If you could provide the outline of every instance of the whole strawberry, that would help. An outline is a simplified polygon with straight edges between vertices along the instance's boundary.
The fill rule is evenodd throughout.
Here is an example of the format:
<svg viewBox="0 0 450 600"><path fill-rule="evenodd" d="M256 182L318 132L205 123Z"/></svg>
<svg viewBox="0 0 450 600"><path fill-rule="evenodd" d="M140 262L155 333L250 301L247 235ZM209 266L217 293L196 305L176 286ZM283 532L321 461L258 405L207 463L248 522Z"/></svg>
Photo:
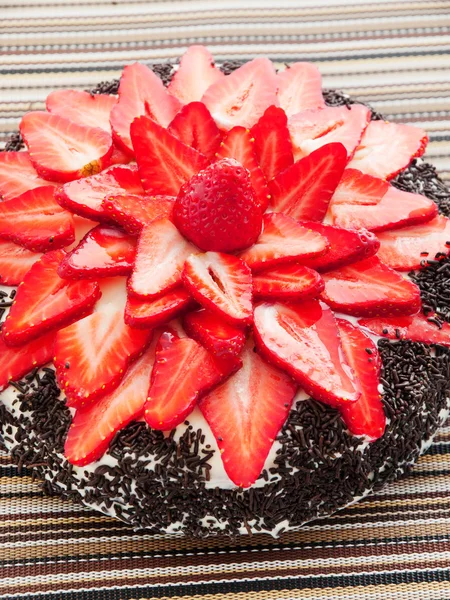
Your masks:
<svg viewBox="0 0 450 600"><path fill-rule="evenodd" d="M229 252L246 248L254 243L260 235L262 227L262 212L251 185L249 173L237 160L227 158L217 161L195 175L181 187L173 211L173 221L183 235L204 251Z"/></svg>

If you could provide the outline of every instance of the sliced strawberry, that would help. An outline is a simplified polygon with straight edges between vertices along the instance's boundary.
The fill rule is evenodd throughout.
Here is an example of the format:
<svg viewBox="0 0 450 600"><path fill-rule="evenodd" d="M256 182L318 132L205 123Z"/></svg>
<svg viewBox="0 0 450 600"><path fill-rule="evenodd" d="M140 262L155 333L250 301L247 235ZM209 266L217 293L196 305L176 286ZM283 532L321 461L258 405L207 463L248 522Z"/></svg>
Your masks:
<svg viewBox="0 0 450 600"><path fill-rule="evenodd" d="M387 316L412 314L420 310L420 292L417 286L381 262L377 256L369 258L339 269L322 274L325 284L325 290L322 294L324 301L335 310L356 316Z"/></svg>
<svg viewBox="0 0 450 600"><path fill-rule="evenodd" d="M303 260L302 263L311 268L320 272L324 272L339 268L370 257L376 254L380 246L380 244L376 236L372 233L363 229L357 231L348 230L332 226L314 222L304 222L303 226L320 234L325 237L329 244L329 250L322 256Z"/></svg>
<svg viewBox="0 0 450 600"><path fill-rule="evenodd" d="M240 67L224 78L211 85L202 97L202 101L207 107L220 129L227 130L236 125L240 125L247 128L251 128L263 114L268 107L273 105L278 106L276 73L273 64L266 58L256 58Z"/></svg>
<svg viewBox="0 0 450 600"><path fill-rule="evenodd" d="M351 168L358 169L362 172L384 179L390 179L407 166L413 158L421 156L424 152L428 141L427 133L422 129L409 125L393 123L382 121L371 121L364 134L349 166Z"/></svg>
<svg viewBox="0 0 450 600"><path fill-rule="evenodd" d="M33 189L10 201L0 203L0 238L12 241L30 250L37 252L60 248L73 242L75 238L74 224L72 214L60 206L54 199L54 186L47 186Z"/></svg>
<svg viewBox="0 0 450 600"><path fill-rule="evenodd" d="M87 233L75 249L69 252L60 264L58 271L59 276L65 279L95 279L117 275L126 275L131 273L136 253L136 238L116 228L99 225Z"/></svg>
<svg viewBox="0 0 450 600"><path fill-rule="evenodd" d="M122 380L127 368L144 349L151 336L151 330L132 329L124 323L122 309L117 310L114 306L105 307L100 311L92 314L58 331L56 336L54 364L56 368L57 378L60 387L67 396L69 406L79 408L114 390Z"/></svg>
<svg viewBox="0 0 450 600"><path fill-rule="evenodd" d="M322 146L334 142L341 142L345 147L350 160L360 141L370 119L370 110L365 106L357 104L350 107L328 107L318 110L309 110L298 113L289 119L289 128L293 145L294 159L298 160L308 155L313 151Z"/></svg>
<svg viewBox="0 0 450 600"><path fill-rule="evenodd" d="M8 241L2 240L0 242L0 284L11 286L19 285L22 281L24 277L34 263L41 257L41 253L36 253Z"/></svg>
<svg viewBox="0 0 450 600"><path fill-rule="evenodd" d="M248 264L254 271L274 267L282 263L297 262L301 260L323 255L327 251L328 245L324 237L299 224L291 218L280 213L269 213L264 216L264 226L263 231L256 243L241 254L240 258Z"/></svg>
<svg viewBox="0 0 450 600"><path fill-rule="evenodd" d="M144 189L149 194L164 194L176 196L181 186L185 183L195 174L206 167L209 161L195 149L184 144L178 139L157 123L146 117L139 117L133 121L130 131L140 175Z"/></svg>
<svg viewBox="0 0 450 600"><path fill-rule="evenodd" d="M211 160L213 159L222 139L222 135L216 124L205 105L200 102L192 102L182 108L173 119L168 128L169 132L176 137L186 145L194 148Z"/></svg>
<svg viewBox="0 0 450 600"><path fill-rule="evenodd" d="M114 435L132 421L142 416L147 396L149 382L155 359L155 342L127 370L124 377L116 389L88 406L77 409L68 432L65 444L65 455L70 463L80 466L86 465L100 458L107 450Z"/></svg>
<svg viewBox="0 0 450 600"><path fill-rule="evenodd" d="M251 132L254 139L254 147L257 159L268 182L275 177L282 171L291 166L294 162L291 142L289 130L287 124L287 117L283 109L275 106L269 106L256 124L252 127Z"/></svg>
<svg viewBox="0 0 450 600"><path fill-rule="evenodd" d="M250 270L244 262L235 256L214 252L208 252L200 255L191 255L186 261L183 272L183 282L193 297L205 308L219 315L228 322L234 325L246 325L252 321L252 278Z"/></svg>
<svg viewBox="0 0 450 600"><path fill-rule="evenodd" d="M151 328L169 321L176 316L188 306L191 300L189 293L181 287L153 300L147 301L140 300L139 298L129 297L125 308L125 323L133 327L144 328Z"/></svg>
<svg viewBox="0 0 450 600"><path fill-rule="evenodd" d="M92 219L106 221L110 218L108 213L102 205L104 199L114 195L127 193L132 194L143 195L144 193L137 169L135 165L121 166L114 165L102 173L68 183L57 190L55 197L60 205L79 215Z"/></svg>
<svg viewBox="0 0 450 600"><path fill-rule="evenodd" d="M446 254L450 253L450 220L446 217L439 215L427 223L417 226L406 227L398 230L381 232L376 234L381 244L378 255L383 262L393 268L402 271L407 271L420 268L423 262L429 259L434 259L438 253Z"/></svg>
<svg viewBox="0 0 450 600"><path fill-rule="evenodd" d="M213 58L208 49L201 45L191 45L181 57L179 67L173 76L168 88L169 93L176 97L183 104L200 101L208 88L215 83L224 79L225 75L217 68L215 67Z"/></svg>
<svg viewBox="0 0 450 600"><path fill-rule="evenodd" d="M110 162L111 165L126 165L130 163L133 159L130 154L119 148L115 142L113 142L113 151L111 155Z"/></svg>
<svg viewBox="0 0 450 600"><path fill-rule="evenodd" d="M388 190L381 200L376 205L332 204L330 208L330 215L334 224L348 229L359 229L364 228L377 232L411 225L415 225L427 222L437 215L438 209L435 203L422 195L405 192L390 185Z"/></svg>
<svg viewBox="0 0 450 600"><path fill-rule="evenodd" d="M391 339L403 339L430 344L437 344L445 346L450 346L450 325L443 321L439 327L436 323L436 316L433 312L426 315L422 313L414 314L416 315L392 317L360 319L358 325L377 335Z"/></svg>
<svg viewBox="0 0 450 600"><path fill-rule="evenodd" d="M181 283L181 276L185 260L193 253L199 251L185 239L168 219L160 219L143 228L139 238L134 269L129 282L129 290L132 295L149 299L164 294Z"/></svg>
<svg viewBox="0 0 450 600"><path fill-rule="evenodd" d="M322 279L316 271L304 266L295 264L283 265L257 274L253 276L253 292L256 297L292 300L298 300L317 296L324 290L324 284Z"/></svg>
<svg viewBox="0 0 450 600"><path fill-rule="evenodd" d="M102 208L109 216L113 220L123 227L124 230L131 234L138 234L144 226L148 225L153 221L162 218L170 218L172 213L175 200L175 197L167 196L145 196L129 194L107 196L102 202Z"/></svg>
<svg viewBox="0 0 450 600"><path fill-rule="evenodd" d="M156 352L156 358L144 413L146 422L154 429L170 430L183 422L193 409L197 400L201 394L210 389L241 366L239 359L230 359L226 362L215 359L197 342L187 337L181 339L169 332L164 332L159 339ZM222 371L225 364L226 372Z"/></svg>
<svg viewBox="0 0 450 600"><path fill-rule="evenodd" d="M244 347L246 337L243 330L231 325L225 321L216 313L203 309L188 313L185 317L183 322L188 335L204 346L210 352L216 356L239 355Z"/></svg>
<svg viewBox="0 0 450 600"><path fill-rule="evenodd" d="M356 401L361 395L359 383L355 374L346 360L343 352L336 322L332 310L315 300L308 300L299 304L263 303L254 308L254 331L258 346L263 354L272 362L291 375L314 399L336 406Z"/></svg>
<svg viewBox="0 0 450 600"><path fill-rule="evenodd" d="M220 158L232 158L236 160L249 171L251 183L255 193L255 196L261 206L262 211L265 211L269 202L269 192L265 178L261 168L258 163L254 147L254 142L250 131L240 126L235 126L229 131L218 149L217 156Z"/></svg>
<svg viewBox="0 0 450 600"><path fill-rule="evenodd" d="M347 155L344 146L339 143L333 143L322 146L309 155L290 166L268 183L271 195L271 206L275 212L281 212L297 220L303 220L322 221L327 211L332 196L341 178L347 162Z"/></svg>
<svg viewBox="0 0 450 600"><path fill-rule="evenodd" d="M344 172L339 184L334 193L332 199L331 204L374 205L378 204L389 189L389 183L379 178L365 174L356 169L347 168Z"/></svg>
<svg viewBox="0 0 450 600"><path fill-rule="evenodd" d="M386 418L381 400L381 395L378 389L382 363L377 347L372 340L359 329L346 320L337 319L338 328L346 358L359 380L361 387L361 396L355 403L349 403L338 407L348 428L352 434L364 436L373 440L380 438L384 434L386 423Z"/></svg>
<svg viewBox="0 0 450 600"><path fill-rule="evenodd" d="M314 64L306 62L299 62L288 65L286 69L278 73L278 96L280 105L289 117L301 111L325 108L325 104L322 92L322 82L321 75L318 69Z"/></svg>
<svg viewBox="0 0 450 600"><path fill-rule="evenodd" d="M213 163L190 179L180 190L173 211L173 220L181 233L201 249L222 252L231 252L251 246L259 237L262 227L262 211L251 184L249 172L234 159L226 158Z"/></svg>
<svg viewBox="0 0 450 600"><path fill-rule="evenodd" d="M238 486L244 488L251 486L259 477L276 436L287 419L297 386L285 373L268 364L257 354L253 351L253 343L249 341L242 355L243 367L232 377L200 400L199 406L209 425L217 441L224 467L231 480Z"/></svg>
<svg viewBox="0 0 450 600"><path fill-rule="evenodd" d="M47 97L46 102L46 107L48 112L64 117L80 125L91 127L99 127L111 134L110 115L111 111L117 102L117 97L107 94L90 94L89 92L66 89L52 91Z"/></svg>
<svg viewBox="0 0 450 600"><path fill-rule="evenodd" d="M38 111L28 113L23 117L20 126L20 131L29 151L32 163L39 175L44 178L63 183L71 180L96 174L109 165L113 148L111 135L105 131L97 128L80 125L58 115Z"/></svg>
<svg viewBox="0 0 450 600"><path fill-rule="evenodd" d="M34 168L30 159L28 152L0 152L0 199L4 201L12 200L27 191L39 187L53 185L57 185L41 178Z"/></svg>
<svg viewBox="0 0 450 600"><path fill-rule="evenodd" d="M97 282L72 282L61 279L57 273L58 268L65 255L64 250L55 250L44 255L39 260L35 262L24 278L21 286L19 287L12 306L3 326L2 333L4 339L8 345L21 345L52 329L60 328L89 313L92 309L99 296L99 288Z"/></svg>
<svg viewBox="0 0 450 600"><path fill-rule="evenodd" d="M179 100L168 93L161 80L152 70L140 63L135 63L124 67L120 81L119 90L119 101L113 108L111 112L111 124L114 139L121 148L133 154L133 148L130 136L130 125L136 117L146 115L164 127L167 127L181 107Z"/></svg>
<svg viewBox="0 0 450 600"><path fill-rule="evenodd" d="M4 340L0 337L0 392L8 386L11 381L18 381L36 367L40 367L50 362L54 354L54 347L55 333L49 333L18 348L11 348L6 345Z"/></svg>

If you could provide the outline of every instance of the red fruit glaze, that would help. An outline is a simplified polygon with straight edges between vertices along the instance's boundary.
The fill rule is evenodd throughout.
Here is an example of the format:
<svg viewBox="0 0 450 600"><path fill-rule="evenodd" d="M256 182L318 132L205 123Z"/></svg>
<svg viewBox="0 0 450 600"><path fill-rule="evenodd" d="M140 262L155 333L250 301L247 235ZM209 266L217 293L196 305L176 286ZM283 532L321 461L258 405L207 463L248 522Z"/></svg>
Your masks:
<svg viewBox="0 0 450 600"><path fill-rule="evenodd" d="M262 227L262 218L261 209L252 189L248 171L235 160L227 158L212 164L192 177L192 179L182 187L175 203L173 214L173 221L183 235L203 250L211 250L219 252L230 252L251 246L258 238Z"/></svg>
<svg viewBox="0 0 450 600"><path fill-rule="evenodd" d="M184 317L183 324L188 335L204 346L209 352L218 357L230 355L238 356L241 352L245 343L246 336L243 330L229 324L220 316L213 312L203 309L191 312Z"/></svg>
<svg viewBox="0 0 450 600"><path fill-rule="evenodd" d="M297 304L261 303L254 309L254 332L259 349L268 359L291 375L315 399L334 406L355 402L361 395L360 385L355 374L345 358L334 316L330 309L314 299Z"/></svg>
<svg viewBox="0 0 450 600"><path fill-rule="evenodd" d="M337 322L343 348L348 362L358 377L361 387L361 396L355 403L348 403L339 407L342 416L351 434L365 436L373 440L380 438L384 434L386 423L386 418L381 400L381 395L378 388L380 382L381 360L377 347L372 340L359 329L346 320L338 318Z"/></svg>
<svg viewBox="0 0 450 600"><path fill-rule="evenodd" d="M288 375L275 367L266 363L260 356L253 351L253 344L250 339L242 354L243 366L236 374L200 400L199 406L209 425L217 441L224 467L231 480L238 486L244 488L250 487L259 476L274 441L288 415L297 387Z"/></svg>

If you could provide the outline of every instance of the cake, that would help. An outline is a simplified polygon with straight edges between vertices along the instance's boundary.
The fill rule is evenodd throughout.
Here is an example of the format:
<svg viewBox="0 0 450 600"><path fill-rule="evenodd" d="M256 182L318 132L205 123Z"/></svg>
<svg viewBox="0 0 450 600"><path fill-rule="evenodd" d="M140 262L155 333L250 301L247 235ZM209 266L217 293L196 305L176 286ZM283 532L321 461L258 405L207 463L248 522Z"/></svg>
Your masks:
<svg viewBox="0 0 450 600"><path fill-rule="evenodd" d="M26 114L0 159L0 249L1 315L0 418L3 440L15 464L31 469L47 493L65 497L151 532L200 536L265 532L276 536L358 501L404 473L427 448L450 410L450 295L448 291L450 234L450 194L432 166L421 160L428 138L420 128L383 121L379 114L339 92L323 90L316 66L301 62L277 70L267 58L216 66L206 48L193 46L178 65L127 65L119 81L103 83L89 92L66 90L50 93L44 110Z"/></svg>

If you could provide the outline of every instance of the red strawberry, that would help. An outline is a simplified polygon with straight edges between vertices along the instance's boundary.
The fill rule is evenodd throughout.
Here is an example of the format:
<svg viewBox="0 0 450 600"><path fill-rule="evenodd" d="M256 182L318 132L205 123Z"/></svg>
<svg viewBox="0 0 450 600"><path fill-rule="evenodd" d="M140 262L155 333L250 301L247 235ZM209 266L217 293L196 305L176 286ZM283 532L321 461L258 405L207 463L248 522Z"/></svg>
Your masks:
<svg viewBox="0 0 450 600"><path fill-rule="evenodd" d="M317 272L305 266L294 264L282 265L259 273L253 276L253 292L256 297L292 300L309 298L318 296L323 291L324 285L323 280Z"/></svg>
<svg viewBox="0 0 450 600"><path fill-rule="evenodd" d="M133 148L130 136L130 127L133 121L137 117L145 115L163 127L167 127L181 107L180 102L173 96L169 94L158 76L147 67L139 63L135 63L124 67L120 81L119 92L119 101L113 108L111 112L111 124L114 138L118 145L128 152L133 153Z"/></svg>
<svg viewBox="0 0 450 600"><path fill-rule="evenodd" d="M338 319L337 321L343 347L347 360L359 379L361 387L361 396L355 403L349 403L338 407L348 428L352 434L364 436L374 440L382 436L385 430L386 419L378 386L380 381L381 359L377 347L370 338L366 336L363 332L348 321L343 319Z"/></svg>
<svg viewBox="0 0 450 600"><path fill-rule="evenodd" d="M179 99L182 104L187 104L192 102L201 100L203 95L210 86L219 81L223 80L225 76L219 69L215 67L213 57L205 47L200 45L191 45L181 58L179 66L177 70L173 76L168 88L169 93Z"/></svg>
<svg viewBox="0 0 450 600"><path fill-rule="evenodd" d="M144 193L136 166L119 166L115 165L101 173L68 183L56 191L55 198L60 204L71 211L87 218L103 221L111 217L102 205L103 200L113 195L128 193L140 195Z"/></svg>
<svg viewBox="0 0 450 600"><path fill-rule="evenodd" d="M297 220L305 220L322 221L327 211L330 200L338 184L347 163L347 155L344 146L339 143L332 143L321 147L283 171L269 183L272 209L276 212L281 212Z"/></svg>
<svg viewBox="0 0 450 600"><path fill-rule="evenodd" d="M207 309L219 315L228 322L234 325L246 325L252 321L252 278L250 270L246 264L238 258L227 254L211 252L199 255L191 255L186 261L183 272L183 282L195 300Z"/></svg>
<svg viewBox="0 0 450 600"><path fill-rule="evenodd" d="M266 58L256 58L240 67L224 78L211 85L202 97L202 101L207 107L220 129L228 130L237 124L250 129L258 120L270 105L278 106L277 89L277 79L273 64Z"/></svg>
<svg viewBox="0 0 450 600"><path fill-rule="evenodd" d="M281 172L291 166L294 162L291 142L289 130L287 124L287 117L283 109L275 106L269 106L256 124L252 127L251 132L254 139L254 147L256 155L262 170L268 182L275 177Z"/></svg>
<svg viewBox="0 0 450 600"><path fill-rule="evenodd" d="M59 267L58 274L64 279L94 279L116 275L126 275L131 272L136 254L136 239L120 230L113 227L99 225L87 233L75 249L66 255Z"/></svg>
<svg viewBox="0 0 450 600"><path fill-rule="evenodd" d="M24 278L22 284L19 288L8 316L4 322L2 331L3 337L8 345L22 345L49 330L62 327L89 313L99 297L99 288L97 282L72 282L61 279L57 273L58 268L65 255L64 250L57 250L44 255L39 260L35 262Z"/></svg>
<svg viewBox="0 0 450 600"><path fill-rule="evenodd" d="M173 210L173 220L182 234L193 242L201 249L228 252L248 247L256 241L261 231L262 223L261 209L252 189L248 171L233 159L223 159L212 164L196 175L181 188Z"/></svg>
<svg viewBox="0 0 450 600"><path fill-rule="evenodd" d="M369 258L339 269L322 274L325 284L325 290L322 294L324 301L334 310L357 316L379 316L406 315L416 313L420 308L420 295L419 288L413 283L382 263L377 256Z"/></svg>
<svg viewBox="0 0 450 600"><path fill-rule="evenodd" d="M98 173L110 164L110 159L113 149L111 135L102 129L80 125L58 115L38 111L28 113L23 117L20 126L20 131L29 151L31 160L39 175L44 178L59 182L66 182Z"/></svg>
<svg viewBox="0 0 450 600"><path fill-rule="evenodd" d="M448 254L450 251L450 219L440 215L427 223L417 226L406 227L398 230L377 233L381 245L378 255L382 261L392 268L402 271L408 271L414 269L419 269L423 261L434 259L437 253Z"/></svg>
<svg viewBox="0 0 450 600"><path fill-rule="evenodd" d="M0 391L4 390L8 385L10 381L18 381L36 367L40 367L51 361L54 353L54 345L55 333L49 333L18 348L11 348L6 345L3 339L0 338Z"/></svg>
<svg viewBox="0 0 450 600"><path fill-rule="evenodd" d="M379 203L390 187L388 183L380 178L365 174L358 170L347 168L344 172L339 184L334 193L332 198L331 205L341 204L370 205L375 205Z"/></svg>
<svg viewBox="0 0 450 600"><path fill-rule="evenodd" d="M0 284L11 286L19 285L22 281L24 277L34 263L41 257L41 253L36 253L8 241L0 240Z"/></svg>
<svg viewBox="0 0 450 600"><path fill-rule="evenodd" d="M427 135L425 131L410 125L391 123L383 121L371 121L365 132L349 166L371 175L385 179L392 178L409 164L413 158L421 156L424 152L428 141Z"/></svg>
<svg viewBox="0 0 450 600"><path fill-rule="evenodd" d="M352 369L345 359L343 352L336 322L332 310L315 300L309 300L297 304L263 303L256 307L254 313L254 332L260 350L268 359L291 375L313 398L334 406L338 406L356 401L361 395L359 383Z"/></svg>
<svg viewBox="0 0 450 600"><path fill-rule="evenodd" d="M264 214L264 226L263 231L256 243L241 254L240 258L244 261L254 270L271 268L282 263L297 262L301 260L323 255L328 247L326 239L322 236L299 224L291 218L279 213Z"/></svg>
<svg viewBox="0 0 450 600"><path fill-rule="evenodd" d="M65 455L70 463L81 466L86 465L100 458L107 450L114 435L132 421L140 417L143 413L150 378L155 358L155 344L153 344L127 370L124 377L116 389L88 406L77 409L68 432L65 444Z"/></svg>
<svg viewBox="0 0 450 600"><path fill-rule="evenodd" d="M181 275L185 261L191 254L197 252L196 248L185 239L168 219L160 219L143 228L139 239L134 269L129 282L129 290L132 295L149 299L164 294L181 283Z"/></svg>
<svg viewBox="0 0 450 600"><path fill-rule="evenodd" d="M236 160L249 171L251 184L254 190L255 196L259 203L263 212L266 210L269 202L269 192L265 178L257 159L254 147L254 142L252 137L250 131L240 126L235 126L229 131L218 149L217 156L220 158L231 158Z"/></svg>
<svg viewBox="0 0 450 600"><path fill-rule="evenodd" d="M164 194L176 196L181 186L185 183L196 173L208 165L208 160L196 150L184 144L159 124L146 117L139 117L133 121L130 131L140 175L145 191L149 194Z"/></svg>
<svg viewBox="0 0 450 600"><path fill-rule="evenodd" d="M235 375L200 400L199 406L207 421L217 441L225 470L232 481L238 486L244 488L251 486L259 476L275 439L286 420L296 391L296 385L285 373L268 364L257 354L253 351L251 340L246 346L242 356L243 366Z"/></svg>
<svg viewBox="0 0 450 600"><path fill-rule="evenodd" d="M425 315L422 312L417 314L408 316L388 317L361 319L357 322L359 326L367 329L377 335L392 339L405 339L430 344L437 344L445 346L450 346L450 325L444 321L439 327L435 321L436 316L434 313Z"/></svg>
<svg viewBox="0 0 450 600"><path fill-rule="evenodd" d="M31 162L28 152L0 152L0 199L4 201L12 200L27 191L41 186L56 185L43 179L38 175Z"/></svg>
<svg viewBox="0 0 450 600"><path fill-rule="evenodd" d="M328 107L318 110L310 110L299 113L289 119L289 128L293 145L294 159L298 160L308 155L313 151L322 146L334 142L341 142L345 147L350 160L360 141L370 119L370 110L364 106L357 104L349 108L345 106L339 107Z"/></svg>
<svg viewBox="0 0 450 600"><path fill-rule="evenodd" d="M116 222L123 227L124 230L131 234L138 234L143 227L160 218L170 218L173 210L175 198L170 196L145 196L129 194L107 196L102 202L102 209Z"/></svg>
<svg viewBox="0 0 450 600"><path fill-rule="evenodd" d="M222 139L222 135L205 105L200 102L192 102L182 108L173 119L168 128L169 132L176 137L186 145L194 148L211 160L213 159Z"/></svg>
<svg viewBox="0 0 450 600"><path fill-rule="evenodd" d="M332 204L330 208L330 215L334 224L349 229L359 229L363 228L377 232L426 222L436 216L438 209L435 203L422 195L405 192L389 185L388 190L379 203L374 205L338 204Z"/></svg>
<svg viewBox="0 0 450 600"><path fill-rule="evenodd" d="M210 389L241 366L239 359L235 358L219 361L215 359L197 342L187 337L181 339L169 332L164 332L159 339L156 352L156 357L145 407L145 419L152 429L170 430L183 422L193 409L197 400L201 394Z"/></svg>
<svg viewBox="0 0 450 600"><path fill-rule="evenodd" d="M328 225L312 222L304 222L303 226L316 232L325 237L329 244L329 250L322 256L303 260L302 263L315 270L320 272L324 272L336 269L370 257L376 254L380 246L380 244L376 236L372 233L363 229L357 231L348 230Z"/></svg>
<svg viewBox="0 0 450 600"><path fill-rule="evenodd" d="M79 408L114 390L122 380L128 367L143 350L147 344L151 335L150 331L131 328L123 322L123 309L116 310L113 306L104 306L101 312L96 312L58 331L56 336L54 364L56 368L58 384L67 396L69 406Z"/></svg>
<svg viewBox="0 0 450 600"><path fill-rule="evenodd" d="M239 355L244 347L246 337L243 330L231 325L225 321L215 313L201 308L203 309L188 313L185 317L183 322L188 335L204 346L210 352L216 356Z"/></svg>
<svg viewBox="0 0 450 600"><path fill-rule="evenodd" d="M111 165L125 165L130 163L133 159L130 154L126 152L117 146L115 142L113 142L113 151L111 155L110 162Z"/></svg>
<svg viewBox="0 0 450 600"><path fill-rule="evenodd" d="M280 105L289 117L301 111L324 108L325 104L322 93L322 82L320 72L314 64L306 62L299 62L288 65L286 69L278 73L278 96Z"/></svg>
<svg viewBox="0 0 450 600"><path fill-rule="evenodd" d="M107 94L90 94L89 92L66 89L52 91L47 97L46 102L46 107L49 112L66 118L80 125L91 127L99 127L111 134L110 115L111 111L117 102L117 97Z"/></svg>
<svg viewBox="0 0 450 600"><path fill-rule="evenodd" d="M54 200L54 186L47 186L33 189L10 201L0 203L0 238L12 241L30 250L37 252L59 248L73 242L75 238L74 224L72 215Z"/></svg>
<svg viewBox="0 0 450 600"><path fill-rule="evenodd" d="M137 298L129 297L125 308L125 323L133 327L144 328L151 328L169 321L188 306L191 300L189 293L181 287L153 300L144 301Z"/></svg>

